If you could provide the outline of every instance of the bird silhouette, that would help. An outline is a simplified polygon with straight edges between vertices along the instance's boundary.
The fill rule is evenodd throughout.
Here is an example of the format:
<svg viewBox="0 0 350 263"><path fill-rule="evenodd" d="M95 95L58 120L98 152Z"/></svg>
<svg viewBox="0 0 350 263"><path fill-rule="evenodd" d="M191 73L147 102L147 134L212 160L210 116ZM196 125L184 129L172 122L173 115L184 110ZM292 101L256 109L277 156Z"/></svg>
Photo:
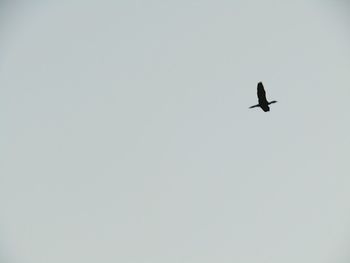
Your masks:
<svg viewBox="0 0 350 263"><path fill-rule="evenodd" d="M262 82L259 82L257 86L257 92L258 100L259 104L251 106L250 108L260 107L264 112L266 112L270 110L269 105L273 103L275 103L278 101L272 101L268 102L266 98L266 93L263 85Z"/></svg>

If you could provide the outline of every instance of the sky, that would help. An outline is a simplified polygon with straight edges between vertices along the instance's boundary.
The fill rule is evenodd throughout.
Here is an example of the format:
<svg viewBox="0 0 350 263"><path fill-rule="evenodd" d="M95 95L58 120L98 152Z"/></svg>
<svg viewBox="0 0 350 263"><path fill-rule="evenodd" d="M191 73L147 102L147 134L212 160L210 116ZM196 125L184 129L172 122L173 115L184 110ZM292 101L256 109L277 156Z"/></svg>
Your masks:
<svg viewBox="0 0 350 263"><path fill-rule="evenodd" d="M0 58L0 261L6 263L116 262L131 263L207 263L211 262L270 263L349 263L350 225L350 176L349 160L350 152L349 95L348 80L350 65L349 5L344 1L201 0L71 1L18 1L2 3ZM248 107L257 103L256 86L260 80L264 83L268 100L277 100L268 113Z"/></svg>

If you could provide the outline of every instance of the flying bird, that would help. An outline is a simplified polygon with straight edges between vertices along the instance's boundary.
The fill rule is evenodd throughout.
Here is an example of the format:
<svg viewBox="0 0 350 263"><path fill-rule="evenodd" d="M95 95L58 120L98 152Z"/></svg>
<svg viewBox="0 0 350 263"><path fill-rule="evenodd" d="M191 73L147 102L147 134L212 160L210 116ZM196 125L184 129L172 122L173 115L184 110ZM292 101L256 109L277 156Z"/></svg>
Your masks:
<svg viewBox="0 0 350 263"><path fill-rule="evenodd" d="M264 89L262 82L259 82L257 86L257 92L258 100L259 104L251 106L250 108L260 107L264 112L266 112L270 110L269 105L273 103L275 103L278 101L274 101L268 102L266 98L266 93Z"/></svg>

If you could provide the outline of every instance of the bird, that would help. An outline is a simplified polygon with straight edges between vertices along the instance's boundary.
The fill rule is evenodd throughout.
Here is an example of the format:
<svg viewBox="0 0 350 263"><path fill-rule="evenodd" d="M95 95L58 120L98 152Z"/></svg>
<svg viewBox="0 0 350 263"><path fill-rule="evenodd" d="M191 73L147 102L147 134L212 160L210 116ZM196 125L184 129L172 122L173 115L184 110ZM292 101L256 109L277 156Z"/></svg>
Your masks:
<svg viewBox="0 0 350 263"><path fill-rule="evenodd" d="M264 112L266 112L270 111L269 105L273 103L275 103L278 101L272 101L268 102L266 98L266 93L263 85L262 82L259 82L257 85L257 92L258 100L259 104L251 106L250 108L260 107Z"/></svg>

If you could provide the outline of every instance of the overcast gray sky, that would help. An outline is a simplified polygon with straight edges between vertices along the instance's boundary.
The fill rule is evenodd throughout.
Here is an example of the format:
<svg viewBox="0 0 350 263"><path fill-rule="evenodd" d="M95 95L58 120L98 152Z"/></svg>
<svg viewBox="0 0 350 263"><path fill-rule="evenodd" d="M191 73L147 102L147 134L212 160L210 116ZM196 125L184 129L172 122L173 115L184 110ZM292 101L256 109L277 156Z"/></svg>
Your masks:
<svg viewBox="0 0 350 263"><path fill-rule="evenodd" d="M110 262L137 263L254 263L347 263L350 259L350 168L349 79L350 63L349 6L340 1L204 0L71 1L39 1L13 4L2 8L0 56L0 249L3 262L15 263ZM256 88L257 81L263 81L269 100L278 100L268 113L247 107L257 103Z"/></svg>

